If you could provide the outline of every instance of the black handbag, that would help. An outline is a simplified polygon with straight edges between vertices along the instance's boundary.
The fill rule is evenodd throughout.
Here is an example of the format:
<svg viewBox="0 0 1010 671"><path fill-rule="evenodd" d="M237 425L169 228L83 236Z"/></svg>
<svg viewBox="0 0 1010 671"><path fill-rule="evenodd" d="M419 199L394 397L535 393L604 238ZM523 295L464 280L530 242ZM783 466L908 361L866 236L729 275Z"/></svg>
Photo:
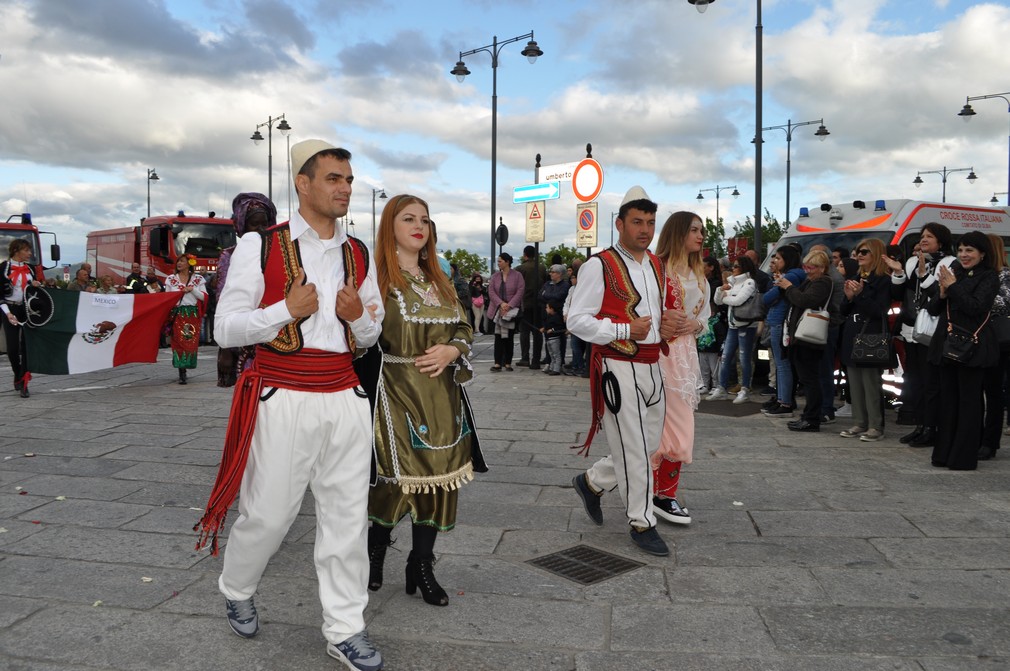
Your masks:
<svg viewBox="0 0 1010 671"><path fill-rule="evenodd" d="M755 293L739 306L733 307L733 318L737 321L760 321L764 319L767 313L761 294L755 291Z"/></svg>
<svg viewBox="0 0 1010 671"><path fill-rule="evenodd" d="M991 313L987 314L986 318L974 333L956 325L950 322L949 302L947 308L948 323L947 328L947 337L943 344L942 353L945 358L961 363L966 363L972 358L978 343L978 335L989 320Z"/></svg>
<svg viewBox="0 0 1010 671"><path fill-rule="evenodd" d="M864 321L861 331L854 336L851 354L851 360L853 364L871 366L886 367L890 366L891 356L891 337L886 324L886 317L881 316L882 331L878 333L866 333L870 320Z"/></svg>
<svg viewBox="0 0 1010 671"><path fill-rule="evenodd" d="M995 315L994 321L998 338L998 342L1002 345L1006 345L1010 344L1010 316L1005 316Z"/></svg>

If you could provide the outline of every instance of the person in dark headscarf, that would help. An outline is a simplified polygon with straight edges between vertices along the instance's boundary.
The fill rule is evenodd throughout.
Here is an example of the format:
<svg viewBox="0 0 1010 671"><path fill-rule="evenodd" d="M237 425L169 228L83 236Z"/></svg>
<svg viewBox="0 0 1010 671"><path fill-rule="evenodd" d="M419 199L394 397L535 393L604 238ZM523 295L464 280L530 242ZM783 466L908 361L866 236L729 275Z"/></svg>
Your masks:
<svg viewBox="0 0 1010 671"><path fill-rule="evenodd" d="M276 207L267 197L259 193L252 192L238 194L233 201L233 217L237 238L250 231L259 232L276 225ZM237 348L219 348L218 359L218 387L235 386L238 376L250 363L255 350L254 345ZM235 247L233 246L222 251L219 260L217 273L214 279L213 289L219 297L224 289L230 264L230 260Z"/></svg>

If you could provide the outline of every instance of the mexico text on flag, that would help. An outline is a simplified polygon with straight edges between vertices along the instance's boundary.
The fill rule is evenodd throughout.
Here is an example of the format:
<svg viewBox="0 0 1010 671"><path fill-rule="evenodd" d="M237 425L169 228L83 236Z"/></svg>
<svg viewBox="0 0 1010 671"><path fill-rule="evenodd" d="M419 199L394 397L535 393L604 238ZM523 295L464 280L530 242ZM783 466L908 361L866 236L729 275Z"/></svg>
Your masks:
<svg viewBox="0 0 1010 671"><path fill-rule="evenodd" d="M41 327L25 327L25 335L29 370L34 373L53 374L71 374L88 372L136 362L156 362L161 329L180 296L174 293L138 294L102 294L48 289L53 301L53 318Z"/></svg>

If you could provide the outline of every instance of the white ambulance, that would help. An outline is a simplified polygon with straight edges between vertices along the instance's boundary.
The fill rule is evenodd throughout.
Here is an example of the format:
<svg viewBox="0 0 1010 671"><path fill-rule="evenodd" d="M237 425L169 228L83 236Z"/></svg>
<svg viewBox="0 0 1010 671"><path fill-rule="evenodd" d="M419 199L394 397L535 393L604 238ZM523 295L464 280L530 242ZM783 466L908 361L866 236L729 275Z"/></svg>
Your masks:
<svg viewBox="0 0 1010 671"><path fill-rule="evenodd" d="M860 240L870 237L878 238L887 245L894 244L901 246L904 258L910 257L924 223L933 222L942 224L951 230L955 243L960 236L972 230L1001 235L1006 248L1010 251L1010 207L990 207L896 199L894 200L858 201L845 205L823 204L817 209L801 208L793 228L780 239L776 246L796 241L806 250L817 244L824 244L831 250L841 246L852 251Z"/></svg>

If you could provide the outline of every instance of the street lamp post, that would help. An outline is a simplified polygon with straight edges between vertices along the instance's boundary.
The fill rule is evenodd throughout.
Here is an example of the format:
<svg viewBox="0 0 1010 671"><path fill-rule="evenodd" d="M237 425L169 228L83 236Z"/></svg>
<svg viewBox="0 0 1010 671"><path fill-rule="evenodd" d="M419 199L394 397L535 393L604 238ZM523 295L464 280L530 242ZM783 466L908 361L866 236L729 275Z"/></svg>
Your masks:
<svg viewBox="0 0 1010 671"><path fill-rule="evenodd" d="M1003 92L1005 93L990 94L978 96L970 96L966 98L966 103L958 115L966 122L970 121L972 117L976 115L970 104L971 101L978 100L1000 98L1008 105L1008 113L1010 113L1010 100L1005 96L1010 96L1010 92ZM1008 181L1007 204L1010 205L1010 134L1008 134Z"/></svg>
<svg viewBox="0 0 1010 671"><path fill-rule="evenodd" d="M388 199L383 188L376 189L372 188L372 241L371 243L374 251L375 244L376 226L376 193L380 199Z"/></svg>
<svg viewBox="0 0 1010 671"><path fill-rule="evenodd" d="M147 217L151 217L151 182L160 180L154 168L152 168L147 170Z"/></svg>
<svg viewBox="0 0 1010 671"><path fill-rule="evenodd" d="M945 167L941 170L925 171L919 171L913 183L917 189L924 183L920 176L923 174L937 174L942 176L942 202L946 203L946 193L947 175L957 172L969 172L967 179L972 184L976 181L977 177L973 171L973 167L956 169L949 169Z"/></svg>
<svg viewBox="0 0 1010 671"><path fill-rule="evenodd" d="M755 249L760 256L762 252L761 234L762 224L762 147L763 141L762 134L763 82L763 43L762 4L761 0L756 0L756 22L755 26L756 44L755 111L755 126L756 130L755 145L755 190L754 229ZM688 0L689 3L695 6L699 13L704 13L714 0Z"/></svg>
<svg viewBox="0 0 1010 671"><path fill-rule="evenodd" d="M994 192L992 197L990 201L989 201L991 205L995 206L999 203L997 196L1002 195L1006 195L1010 196L1010 191L1006 192Z"/></svg>
<svg viewBox="0 0 1010 671"><path fill-rule="evenodd" d="M787 124L767 127L763 128L762 131L782 130L786 133L787 145L787 165L786 188L786 229L788 229L790 224L790 194L791 172L791 145L793 130L799 127L816 124L820 124L814 135L822 142L830 133L826 128L822 119L795 123L788 119Z"/></svg>
<svg viewBox="0 0 1010 671"><path fill-rule="evenodd" d="M717 185L716 187L707 189L700 189L697 198L700 201L704 200L704 196L702 194L705 192L715 192L716 196L716 219L715 223L717 227L720 226L719 206L720 192L726 190L733 189L731 195L735 198L739 197L740 194L736 186L721 186Z"/></svg>
<svg viewBox="0 0 1010 671"><path fill-rule="evenodd" d="M258 146L264 139L259 129L265 125L268 129L268 197L272 202L272 132L274 123L280 121L277 127L279 132L286 137L292 129L285 119L285 115L283 113L276 117L268 117L268 120L257 125L254 133L250 138Z"/></svg>
<svg viewBox="0 0 1010 671"><path fill-rule="evenodd" d="M450 72L461 83L470 72L466 67L463 58L481 52L487 53L491 56L493 77L492 104L491 189L491 239L490 270L494 273L496 217L496 159L497 137L497 77L498 57L501 50L504 46L529 38L529 42L521 52L532 65L543 53L533 38L534 34L532 29L530 33L499 42L497 36L493 36L492 44L460 53L458 62Z"/></svg>

